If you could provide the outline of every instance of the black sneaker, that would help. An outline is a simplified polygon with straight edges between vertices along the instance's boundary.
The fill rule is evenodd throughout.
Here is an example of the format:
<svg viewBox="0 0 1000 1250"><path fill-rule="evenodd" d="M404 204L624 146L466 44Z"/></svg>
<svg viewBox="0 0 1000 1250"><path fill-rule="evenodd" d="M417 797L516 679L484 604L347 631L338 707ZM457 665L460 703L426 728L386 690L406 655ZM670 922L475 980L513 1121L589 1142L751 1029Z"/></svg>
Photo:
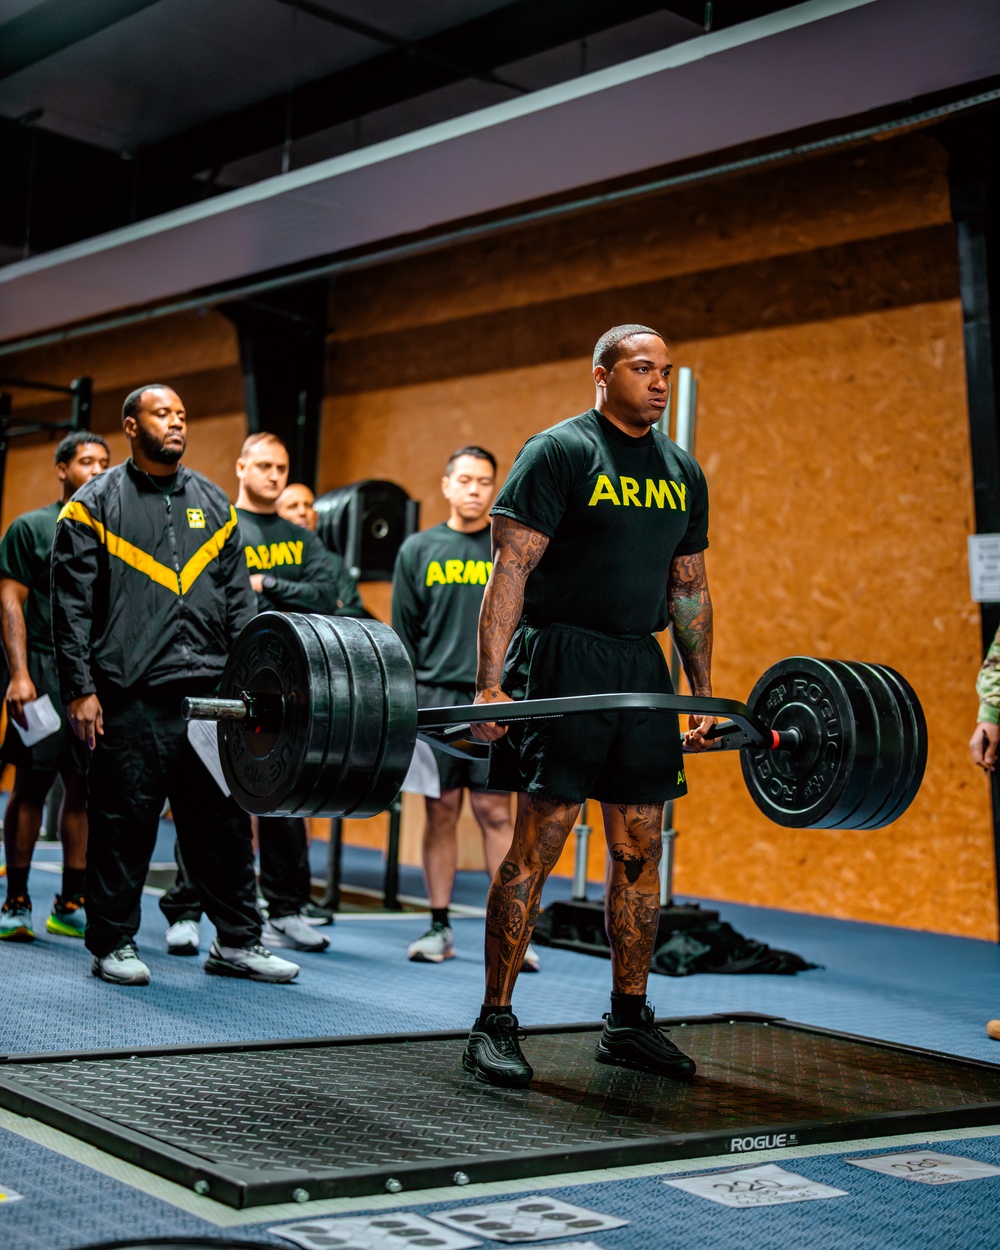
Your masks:
<svg viewBox="0 0 1000 1250"><path fill-rule="evenodd" d="M604 1014L605 1025L596 1049L596 1057L599 1062L681 1080L690 1079L696 1072L695 1062L680 1051L665 1035L662 1028L655 1026L653 1009L646 1004L642 1009L641 1022L637 1025L624 1025L614 1023L610 1014Z"/></svg>
<svg viewBox="0 0 1000 1250"><path fill-rule="evenodd" d="M493 1085L520 1088L527 1087L533 1076L533 1071L520 1050L519 1039L525 1036L519 1029L517 1018L511 1013L506 1012L489 1017L485 1023L477 1019L470 1034L463 1058L463 1066L466 1071L474 1074L477 1080Z"/></svg>

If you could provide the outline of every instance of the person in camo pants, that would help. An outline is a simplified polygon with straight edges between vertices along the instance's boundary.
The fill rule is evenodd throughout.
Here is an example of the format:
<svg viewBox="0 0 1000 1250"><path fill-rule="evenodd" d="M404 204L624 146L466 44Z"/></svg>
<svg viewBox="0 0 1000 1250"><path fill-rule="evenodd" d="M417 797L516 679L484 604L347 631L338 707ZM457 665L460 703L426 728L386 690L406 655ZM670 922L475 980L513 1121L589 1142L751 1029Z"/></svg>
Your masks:
<svg viewBox="0 0 1000 1250"><path fill-rule="evenodd" d="M989 774L995 773L998 747L1000 743L1000 630L997 631L977 676L976 691L980 700L977 722L969 743L973 762ZM1000 1042L1000 1018L987 1022L986 1031L989 1036Z"/></svg>

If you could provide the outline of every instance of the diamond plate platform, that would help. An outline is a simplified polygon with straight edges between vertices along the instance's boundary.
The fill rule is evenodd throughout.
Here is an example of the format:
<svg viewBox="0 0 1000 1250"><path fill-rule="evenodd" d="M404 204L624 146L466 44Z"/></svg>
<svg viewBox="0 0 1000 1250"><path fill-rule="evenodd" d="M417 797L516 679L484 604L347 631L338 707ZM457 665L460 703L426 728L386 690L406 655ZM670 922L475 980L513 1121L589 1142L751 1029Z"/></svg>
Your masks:
<svg viewBox="0 0 1000 1250"><path fill-rule="evenodd" d="M528 1091L491 1089L472 1080L460 1069L465 1033L440 1033L10 1056L0 1062L0 1106L58 1128L131 1162L235 1207L538 1175L751 1150L1000 1123L1000 1066L836 1033L771 1017L744 1014L665 1021L677 1043L699 1063L697 1079L687 1085L594 1063L598 1024L528 1029L524 1049L537 1074Z"/></svg>

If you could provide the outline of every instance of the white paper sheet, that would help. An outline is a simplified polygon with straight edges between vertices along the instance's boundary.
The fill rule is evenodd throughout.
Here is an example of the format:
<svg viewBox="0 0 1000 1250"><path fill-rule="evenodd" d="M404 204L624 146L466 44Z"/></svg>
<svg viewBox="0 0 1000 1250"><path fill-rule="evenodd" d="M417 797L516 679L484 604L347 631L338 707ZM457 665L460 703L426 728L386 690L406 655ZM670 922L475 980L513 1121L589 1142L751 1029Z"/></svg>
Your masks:
<svg viewBox="0 0 1000 1250"><path fill-rule="evenodd" d="M845 1158L846 1162L859 1167L918 1183L934 1185L959 1182L1000 1175L1000 1167L964 1157L947 1155L928 1150L912 1150L903 1152L864 1158Z"/></svg>
<svg viewBox="0 0 1000 1250"><path fill-rule="evenodd" d="M409 768L400 788L404 792L413 793L432 798L440 798L440 774L436 758L430 745L419 739L415 743L414 753Z"/></svg>
<svg viewBox="0 0 1000 1250"><path fill-rule="evenodd" d="M189 720L187 724L187 736L194 750L226 797L231 793L224 776L220 757L216 722L203 720Z"/></svg>
<svg viewBox="0 0 1000 1250"><path fill-rule="evenodd" d="M365 1217L334 1217L309 1219L271 1227L267 1231L293 1242L307 1250L402 1250L406 1247L418 1246L428 1250L464 1250L481 1245L479 1241L432 1223L422 1216L403 1211Z"/></svg>
<svg viewBox="0 0 1000 1250"><path fill-rule="evenodd" d="M30 747L57 732L63 723L60 715L52 703L49 694L43 694L39 699L23 704L23 712L28 728L23 727L15 719L11 722L26 747Z"/></svg>
<svg viewBox="0 0 1000 1250"><path fill-rule="evenodd" d="M0 1203L21 1200L24 1196L7 1187L0 1183Z"/></svg>
<svg viewBox="0 0 1000 1250"><path fill-rule="evenodd" d="M514 1200L484 1204L431 1214L431 1219L485 1238L510 1244L553 1239L577 1233L593 1234L627 1225L629 1221L539 1195Z"/></svg>
<svg viewBox="0 0 1000 1250"><path fill-rule="evenodd" d="M725 1206L740 1208L759 1207L845 1196L847 1192L813 1181L773 1164L767 1164L749 1168L710 1173L697 1176L665 1180L666 1184Z"/></svg>

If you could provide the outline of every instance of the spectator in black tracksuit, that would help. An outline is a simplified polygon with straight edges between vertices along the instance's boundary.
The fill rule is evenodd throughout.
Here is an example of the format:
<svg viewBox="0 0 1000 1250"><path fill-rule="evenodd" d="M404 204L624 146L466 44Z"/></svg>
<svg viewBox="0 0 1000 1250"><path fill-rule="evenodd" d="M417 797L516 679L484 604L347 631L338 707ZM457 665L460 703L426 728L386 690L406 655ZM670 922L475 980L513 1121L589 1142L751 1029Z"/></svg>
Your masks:
<svg viewBox="0 0 1000 1250"><path fill-rule="evenodd" d="M240 484L236 508L244 557L259 610L349 615L339 595L334 566L326 549L314 535L277 515L276 502L287 482L289 462L286 446L273 434L258 433L246 438L235 470ZM268 944L317 953L329 945L328 939L315 932L315 925L332 922L332 915L311 907L308 838L304 821L298 817L259 817L260 886L268 907L268 923L264 936ZM201 912L198 877L185 855L176 885L162 897L160 907L171 922L167 948L173 953L186 953L180 943L197 943L197 920Z"/></svg>
<svg viewBox="0 0 1000 1250"><path fill-rule="evenodd" d="M190 743L180 711L182 697L214 692L233 640L255 612L235 512L221 489L179 463L186 449L186 414L179 396L169 388L153 383L127 396L122 420L132 458L83 485L60 513L53 551L52 586L53 632L61 690L72 726L92 751L88 800L89 838L86 889L88 916L86 936L94 976L122 984L147 985L150 972L135 950L141 895L165 798L169 797L179 841L218 935L205 966L210 973L284 982L297 976L298 966L274 955L260 944L261 922L256 909L250 818L220 789Z"/></svg>

